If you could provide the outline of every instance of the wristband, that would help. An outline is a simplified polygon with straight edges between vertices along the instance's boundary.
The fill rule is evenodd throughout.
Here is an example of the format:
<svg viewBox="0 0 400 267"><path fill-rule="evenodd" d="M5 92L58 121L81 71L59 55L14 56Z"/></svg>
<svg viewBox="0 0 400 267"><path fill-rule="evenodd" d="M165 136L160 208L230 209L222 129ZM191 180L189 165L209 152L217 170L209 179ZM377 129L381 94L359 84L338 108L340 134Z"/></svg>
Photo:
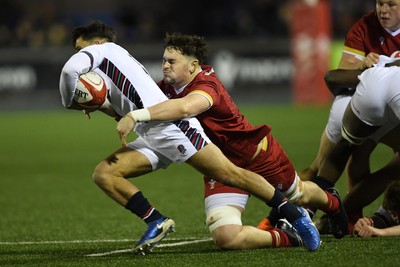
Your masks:
<svg viewBox="0 0 400 267"><path fill-rule="evenodd" d="M135 121L138 122L147 122L151 120L151 118L149 110L146 108L142 109L140 109L132 111L130 113Z"/></svg>

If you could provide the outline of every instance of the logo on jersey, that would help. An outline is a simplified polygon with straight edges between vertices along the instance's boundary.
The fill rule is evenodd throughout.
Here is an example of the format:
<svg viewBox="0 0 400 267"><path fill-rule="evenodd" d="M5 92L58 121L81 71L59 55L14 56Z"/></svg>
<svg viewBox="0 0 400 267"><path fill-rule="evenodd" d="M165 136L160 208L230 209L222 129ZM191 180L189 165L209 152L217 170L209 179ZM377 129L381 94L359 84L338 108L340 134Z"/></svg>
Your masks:
<svg viewBox="0 0 400 267"><path fill-rule="evenodd" d="M211 69L203 74L208 75L210 75L214 73L214 71L212 67Z"/></svg>
<svg viewBox="0 0 400 267"><path fill-rule="evenodd" d="M211 186L209 188L210 190L215 189L215 185L216 181L213 179L209 179L211 180L207 183Z"/></svg>
<svg viewBox="0 0 400 267"><path fill-rule="evenodd" d="M177 150L178 148L178 150L181 154L185 154L187 150L186 149L183 145L178 145Z"/></svg>
<svg viewBox="0 0 400 267"><path fill-rule="evenodd" d="M383 44L385 40L383 36L380 36L379 38L381 46L382 44L383 46Z"/></svg>

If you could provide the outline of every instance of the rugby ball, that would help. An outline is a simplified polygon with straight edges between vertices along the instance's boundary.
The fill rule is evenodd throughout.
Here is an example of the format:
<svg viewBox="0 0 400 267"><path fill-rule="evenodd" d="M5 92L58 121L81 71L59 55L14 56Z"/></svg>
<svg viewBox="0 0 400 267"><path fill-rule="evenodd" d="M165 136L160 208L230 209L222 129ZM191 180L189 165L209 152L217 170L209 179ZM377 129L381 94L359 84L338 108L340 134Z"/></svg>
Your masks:
<svg viewBox="0 0 400 267"><path fill-rule="evenodd" d="M87 107L94 108L99 107L105 102L107 94L107 89L104 81L101 76L94 72L90 72L80 75L76 87L75 92L74 99L77 103L83 107Z"/></svg>

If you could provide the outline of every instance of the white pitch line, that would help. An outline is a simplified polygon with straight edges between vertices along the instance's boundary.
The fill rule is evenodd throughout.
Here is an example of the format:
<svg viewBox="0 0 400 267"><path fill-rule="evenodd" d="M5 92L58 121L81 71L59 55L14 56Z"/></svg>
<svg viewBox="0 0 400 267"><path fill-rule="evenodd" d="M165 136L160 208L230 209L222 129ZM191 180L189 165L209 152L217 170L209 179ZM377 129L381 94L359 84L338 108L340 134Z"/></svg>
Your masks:
<svg viewBox="0 0 400 267"><path fill-rule="evenodd" d="M208 239L202 239L189 241L185 241L173 243L169 243L157 245L157 248L166 247L172 247L190 244L192 244L210 241L213 239L209 238L206 238ZM108 252L91 254L86 255L86 256L91 257L106 256L108 255L121 253L132 252L132 249L126 249L122 250L117 250Z"/></svg>
<svg viewBox="0 0 400 267"><path fill-rule="evenodd" d="M60 241L62 240L56 241L58 240L52 241L27 241L7 242L0 242L0 245L33 245L52 244L61 244L82 243L108 243L129 242L136 242L139 240L129 239L115 239L117 240L110 239L106 239L104 240L72 240ZM165 241L169 240L170 241L178 240L182 240L182 238L167 238L169 239L165 239ZM184 239L188 240L197 240L197 238L195 237L191 237L187 238Z"/></svg>
<svg viewBox="0 0 400 267"><path fill-rule="evenodd" d="M58 241L29 241L9 242L0 242L0 245L33 245L52 244L62 244L81 243L105 243L124 242L132 242L135 240L125 239L122 239L118 240L78 240Z"/></svg>

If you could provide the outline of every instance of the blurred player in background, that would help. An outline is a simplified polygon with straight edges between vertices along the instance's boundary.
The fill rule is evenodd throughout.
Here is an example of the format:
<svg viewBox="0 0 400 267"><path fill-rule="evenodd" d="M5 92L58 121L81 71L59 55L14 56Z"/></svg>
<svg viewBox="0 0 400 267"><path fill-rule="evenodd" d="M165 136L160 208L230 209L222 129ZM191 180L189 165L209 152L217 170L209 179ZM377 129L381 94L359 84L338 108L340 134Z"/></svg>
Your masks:
<svg viewBox="0 0 400 267"><path fill-rule="evenodd" d="M363 70L369 68L378 62L380 54L397 58L400 46L400 0L376 0L376 9L367 14L352 26L347 35L344 46L342 57L339 63L339 69L355 69ZM327 125L321 137L318 154L310 167L300 173L301 180L311 180L320 185L323 189L333 187L332 183L315 178L320 168L322 163L341 137L341 128L343 115L346 107L349 103L354 90L341 90L335 98L331 108ZM367 141L362 146L358 146L354 151L347 167L348 185L349 191L357 183L366 176L370 174L369 163L369 156L375 148L376 143L371 141ZM362 216L362 209L349 215L350 227Z"/></svg>
<svg viewBox="0 0 400 267"><path fill-rule="evenodd" d="M399 236L400 234L400 190L400 179L389 184L385 192L383 202L381 207L370 217L360 218L354 226L353 235L360 237L388 236Z"/></svg>
<svg viewBox="0 0 400 267"><path fill-rule="evenodd" d="M150 252L152 248L174 228L175 224L171 219L163 215L151 205L138 188L126 179L135 177L166 167L173 162L181 163L186 162L203 174L230 185L239 187L250 192L275 208L279 209L294 226L302 242L308 250L316 250L320 243L319 233L304 210L288 202L279 189L276 189L264 179L255 173L237 167L225 157L217 147L209 141L197 119L193 118L178 120L171 122L150 121L150 115L146 108L152 105L168 100L143 66L124 49L115 43L115 35L112 28L100 22L80 27L73 31L73 45L78 52L71 57L63 67L60 79L60 91L65 108L83 110L87 116L98 108L83 108L73 100L79 75L92 70L101 76L107 85L109 105L99 109L118 120L123 117L116 126L123 146L97 165L93 175L94 182L110 197L145 221L149 227L134 248L135 252L142 254ZM291 244L287 234L282 231L275 231L266 238L272 241L272 235L279 240L274 243L279 247L282 240L286 238L286 244ZM126 138L134 128L139 137L127 145Z"/></svg>
<svg viewBox="0 0 400 267"><path fill-rule="evenodd" d="M351 214L356 213L375 200L381 195L391 181L400 179L400 141L398 137L400 136L400 125L398 120L392 115L383 124L378 130L367 138L361 146L366 143L373 144L370 147L374 148L378 142L386 145L394 150L394 156L385 166L373 173L367 173L361 177L361 179L354 183L342 202L347 213ZM332 91L343 90L343 88L356 87L360 80L358 78L362 71L358 70L347 70L340 69L329 71L326 76L328 88ZM394 66L400 66L400 61L397 59L391 59L384 56L380 56L380 60L375 68ZM324 217L321 220L316 222L318 227L322 233L330 233L330 223L328 219ZM385 90L381 86L385 85L387 81L375 84L376 90ZM358 156L364 157L365 164L369 164L369 154L362 155L358 154ZM349 234L353 231L354 224L357 220L352 220L349 225ZM390 75L383 77L376 77L377 80L390 80ZM373 112L366 115L372 117L377 117L377 110ZM359 146L353 146L351 150L353 151ZM396 67L392 71L396 71ZM391 63L384 63L389 61ZM376 76L383 76L382 74Z"/></svg>
<svg viewBox="0 0 400 267"><path fill-rule="evenodd" d="M370 138L376 134L388 133L381 139L391 140L390 144L398 153L399 149L398 127L392 128L400 123L400 90L397 79L400 74L400 68L396 66L386 67L377 66L363 71L359 77L360 81L355 92L346 108L343 118L342 131L342 137L335 145L322 164L317 177L319 181L327 181L324 183L334 184L340 177L352 152L358 147L365 143ZM382 180L375 177L375 184L379 184L378 188L370 188L365 192L360 192L365 194L371 191L378 191L382 184L384 190L388 180ZM399 172L398 157L396 165L392 160L392 171L397 166L397 175ZM396 180L400 177L392 177ZM371 179L374 177L370 176L367 178ZM395 175L396 173L391 173L391 175Z"/></svg>
<svg viewBox="0 0 400 267"><path fill-rule="evenodd" d="M297 175L295 170L281 146L270 132L272 127L266 125L254 126L242 115L211 67L203 64L207 56L207 45L203 37L175 33L166 35L162 67L163 67L164 80L158 83L160 87L171 100L148 108L152 120L159 121L171 121L194 116L199 119L205 131L210 138L234 164L255 172L261 175L274 186L282 190L289 200L297 204L307 205L321 209L332 214L342 215L339 197L333 189L325 192L312 182L302 182ZM216 244L221 247L230 249L256 247L262 247L260 236L264 235L262 230L249 226L242 226L241 215L245 208L248 198L248 192L222 184L208 176L204 177L205 195L206 223ZM278 218L268 226L270 230L277 222ZM347 217L343 220L347 224Z"/></svg>

